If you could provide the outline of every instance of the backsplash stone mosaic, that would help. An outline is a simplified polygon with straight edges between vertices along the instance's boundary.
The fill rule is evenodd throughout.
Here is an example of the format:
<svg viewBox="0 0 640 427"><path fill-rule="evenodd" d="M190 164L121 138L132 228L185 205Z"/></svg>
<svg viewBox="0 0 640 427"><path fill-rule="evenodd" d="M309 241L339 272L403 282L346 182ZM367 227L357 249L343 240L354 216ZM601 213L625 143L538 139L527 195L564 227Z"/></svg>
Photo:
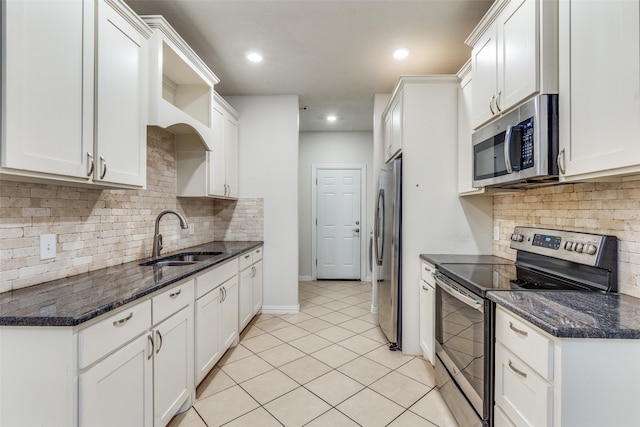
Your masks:
<svg viewBox="0 0 640 427"><path fill-rule="evenodd" d="M621 182L603 183L583 183L559 185L510 194L494 196L494 226L500 227L500 240L493 242L493 254L510 259L515 259L515 251L509 249L509 239L515 225L534 226L615 235L619 240L619 291L632 296L640 297L640 179Z"/></svg>
<svg viewBox="0 0 640 427"><path fill-rule="evenodd" d="M155 219L162 210L172 209L184 214L189 223L194 225L195 234L190 236L188 230L180 229L177 217L170 215L163 217L160 228L164 243L164 253L216 240L263 240L262 199L246 199L235 202L204 199L176 198L176 169L173 134L159 128L148 128L147 149L147 190L100 189L17 182L2 180L0 186L0 292L31 286L40 283L149 257L151 253ZM40 234L57 234L57 255L55 259L40 261L39 256L39 238Z"/></svg>

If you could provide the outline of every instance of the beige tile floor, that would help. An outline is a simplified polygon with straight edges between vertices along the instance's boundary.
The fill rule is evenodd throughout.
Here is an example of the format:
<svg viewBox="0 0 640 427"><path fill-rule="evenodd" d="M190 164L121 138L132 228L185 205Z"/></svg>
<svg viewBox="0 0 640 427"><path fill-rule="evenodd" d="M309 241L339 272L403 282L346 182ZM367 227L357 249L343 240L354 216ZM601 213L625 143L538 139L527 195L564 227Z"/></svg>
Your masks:
<svg viewBox="0 0 640 427"><path fill-rule="evenodd" d="M371 298L370 283L320 281L316 282L300 282L299 291L301 311L297 314L279 315L259 314L242 333L239 345L229 350L198 388L196 402L190 410L175 417L171 422L170 427L234 426L339 427L344 426L383 427L458 427L435 385L433 367L424 359L389 351L386 339L376 324L376 318L370 312Z"/></svg>

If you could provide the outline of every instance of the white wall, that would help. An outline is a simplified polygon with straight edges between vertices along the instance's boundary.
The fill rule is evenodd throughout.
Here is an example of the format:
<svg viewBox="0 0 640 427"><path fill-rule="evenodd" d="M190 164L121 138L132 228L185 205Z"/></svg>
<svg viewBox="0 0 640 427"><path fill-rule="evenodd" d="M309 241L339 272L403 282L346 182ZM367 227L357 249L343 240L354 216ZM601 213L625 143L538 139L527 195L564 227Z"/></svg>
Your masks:
<svg viewBox="0 0 640 427"><path fill-rule="evenodd" d="M373 185L373 134L369 132L301 132L300 136L299 161L299 205L298 209L299 219L299 274L301 279L309 280L312 275L312 234L313 230L312 193L312 165L366 165L366 184L361 187L366 196L364 207L366 222L363 229L362 261L366 275L361 280L370 280L368 265L368 247L369 235L373 222L373 211L368 196Z"/></svg>
<svg viewBox="0 0 640 427"><path fill-rule="evenodd" d="M298 114L299 105L297 96L230 96L224 98L240 113L239 130L239 197L264 197L264 242L263 275L264 285L263 312L294 312L299 310L298 297L298 150L299 143Z"/></svg>

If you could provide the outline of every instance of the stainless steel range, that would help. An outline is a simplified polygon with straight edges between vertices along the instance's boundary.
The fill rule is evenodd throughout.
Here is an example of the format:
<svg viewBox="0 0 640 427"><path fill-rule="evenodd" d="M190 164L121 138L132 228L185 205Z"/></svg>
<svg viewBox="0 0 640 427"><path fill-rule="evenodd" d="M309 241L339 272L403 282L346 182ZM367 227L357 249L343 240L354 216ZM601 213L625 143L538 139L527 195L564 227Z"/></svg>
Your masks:
<svg viewBox="0 0 640 427"><path fill-rule="evenodd" d="M520 290L527 291L545 290L597 292L617 292L617 238L612 236L527 227L516 227L511 237L511 248L516 250L516 262L493 258L490 263L438 263L436 274L436 379L438 387L461 427L474 426L493 426L494 332L495 304L485 297L488 291Z"/></svg>

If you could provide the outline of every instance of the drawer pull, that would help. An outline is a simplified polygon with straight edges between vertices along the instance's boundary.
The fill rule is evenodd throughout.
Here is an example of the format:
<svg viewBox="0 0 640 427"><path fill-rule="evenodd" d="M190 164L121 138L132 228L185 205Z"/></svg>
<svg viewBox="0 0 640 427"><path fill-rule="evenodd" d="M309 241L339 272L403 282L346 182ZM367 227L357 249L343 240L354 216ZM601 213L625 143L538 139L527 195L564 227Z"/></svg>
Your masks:
<svg viewBox="0 0 640 427"><path fill-rule="evenodd" d="M129 315L123 318L113 322L113 324L116 328L117 327L121 326L130 320L133 316L133 312L132 311Z"/></svg>
<svg viewBox="0 0 640 427"><path fill-rule="evenodd" d="M255 251L257 252L255 253L259 253L262 251L259 249Z"/></svg>
<svg viewBox="0 0 640 427"><path fill-rule="evenodd" d="M246 254L244 258L247 259L250 257L250 254L247 254L247 256Z"/></svg>
<svg viewBox="0 0 640 427"><path fill-rule="evenodd" d="M174 299L180 295L182 289L177 290L179 291L170 294L169 297L173 299Z"/></svg>
<svg viewBox="0 0 640 427"><path fill-rule="evenodd" d="M511 370L517 374L523 377L523 378L527 378L527 373L524 372L520 370L513 366L512 362L509 358L508 363L508 365Z"/></svg>
<svg viewBox="0 0 640 427"><path fill-rule="evenodd" d="M429 289L423 285L422 288L423 290L428 291L429 291Z"/></svg>
<svg viewBox="0 0 640 427"><path fill-rule="evenodd" d="M509 328L515 332L519 334L524 336L528 336L528 332L517 328L514 326L512 322L509 322Z"/></svg>

